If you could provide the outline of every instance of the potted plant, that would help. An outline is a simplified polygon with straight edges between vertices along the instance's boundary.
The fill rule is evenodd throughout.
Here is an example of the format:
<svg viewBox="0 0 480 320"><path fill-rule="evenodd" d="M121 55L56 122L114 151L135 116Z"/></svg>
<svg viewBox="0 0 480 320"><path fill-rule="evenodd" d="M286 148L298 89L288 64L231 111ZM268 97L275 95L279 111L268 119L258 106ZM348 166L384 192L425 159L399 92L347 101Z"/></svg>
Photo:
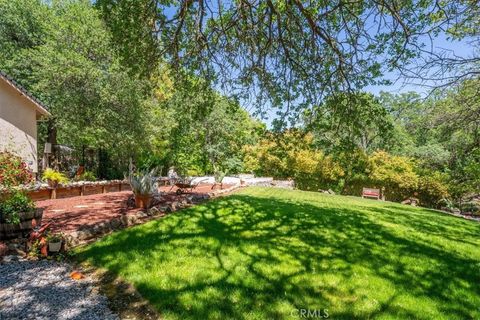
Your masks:
<svg viewBox="0 0 480 320"><path fill-rule="evenodd" d="M33 174L28 168L27 164L19 157L9 152L0 152L0 240L13 238L28 234L34 226L33 221L39 226L43 213L43 209L36 209L32 200L23 192L16 187L22 185L27 185L33 182Z"/></svg>
<svg viewBox="0 0 480 320"><path fill-rule="evenodd" d="M63 184L67 182L68 182L68 178L63 174L50 168L47 168L43 173L42 178L48 182L50 188L56 189L57 188L59 184Z"/></svg>
<svg viewBox="0 0 480 320"><path fill-rule="evenodd" d="M60 233L51 233L49 234L48 234L46 239L48 243L49 252L55 252L55 253L60 251L63 240L63 235Z"/></svg>
<svg viewBox="0 0 480 320"><path fill-rule="evenodd" d="M214 177L215 182L213 186L212 185L212 189L216 187L218 184L220 187L220 189L223 189L223 180L226 175L226 172L218 170L215 170Z"/></svg>
<svg viewBox="0 0 480 320"><path fill-rule="evenodd" d="M130 174L127 178L135 197L135 203L136 207L146 209L150 208L152 200L154 196L157 192L157 179L155 175L156 171L155 168L149 172L139 172Z"/></svg>
<svg viewBox="0 0 480 320"><path fill-rule="evenodd" d="M0 202L0 239L8 239L18 237L28 233L34 227L33 220L36 226L40 225L43 214L43 209L37 208L31 199L24 193L18 190L12 189L6 194L4 194Z"/></svg>

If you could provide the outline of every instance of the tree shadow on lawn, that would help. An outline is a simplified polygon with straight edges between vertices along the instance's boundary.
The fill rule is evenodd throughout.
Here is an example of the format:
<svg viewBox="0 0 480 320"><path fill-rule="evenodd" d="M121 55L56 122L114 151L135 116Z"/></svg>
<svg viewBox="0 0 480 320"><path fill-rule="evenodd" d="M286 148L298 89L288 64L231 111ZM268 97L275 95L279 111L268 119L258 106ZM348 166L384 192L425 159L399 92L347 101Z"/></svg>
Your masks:
<svg viewBox="0 0 480 320"><path fill-rule="evenodd" d="M411 215L393 214L386 208L365 206L358 209L325 207L302 202L240 195L234 195L182 211L168 217L114 234L80 251L79 258L100 267L104 267L130 282L167 318L213 319L220 318L250 319L293 318L298 316L296 309L328 309L331 318L361 318L381 316L395 318L478 318L480 301L479 255L465 256L462 244L447 238L429 241L427 233L432 231L427 222L423 237L419 237L424 216L417 214ZM465 237L471 237L470 232L480 231L480 226L470 227ZM459 233L459 239L464 230L460 227L453 230ZM472 239L472 245L478 246L480 241ZM409 228L415 232L404 232L403 228Z"/></svg>

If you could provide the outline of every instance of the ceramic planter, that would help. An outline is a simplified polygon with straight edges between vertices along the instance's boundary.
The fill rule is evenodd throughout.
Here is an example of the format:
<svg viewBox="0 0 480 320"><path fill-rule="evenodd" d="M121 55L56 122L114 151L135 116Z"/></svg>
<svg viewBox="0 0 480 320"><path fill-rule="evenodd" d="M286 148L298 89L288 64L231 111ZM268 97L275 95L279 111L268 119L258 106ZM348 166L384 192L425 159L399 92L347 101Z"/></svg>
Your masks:
<svg viewBox="0 0 480 320"><path fill-rule="evenodd" d="M62 242L60 241L58 242L50 242L48 243L49 251L50 252L59 252L61 248Z"/></svg>

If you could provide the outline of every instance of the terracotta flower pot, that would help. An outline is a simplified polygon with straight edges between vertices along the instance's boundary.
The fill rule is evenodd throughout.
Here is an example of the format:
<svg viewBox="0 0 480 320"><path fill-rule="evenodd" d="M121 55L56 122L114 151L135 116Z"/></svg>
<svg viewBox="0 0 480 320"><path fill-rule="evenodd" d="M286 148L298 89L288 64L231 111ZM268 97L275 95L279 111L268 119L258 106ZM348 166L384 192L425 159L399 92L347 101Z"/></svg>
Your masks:
<svg viewBox="0 0 480 320"><path fill-rule="evenodd" d="M141 208L146 209L150 208L152 202L153 196L151 195L135 195L135 204L137 208Z"/></svg>

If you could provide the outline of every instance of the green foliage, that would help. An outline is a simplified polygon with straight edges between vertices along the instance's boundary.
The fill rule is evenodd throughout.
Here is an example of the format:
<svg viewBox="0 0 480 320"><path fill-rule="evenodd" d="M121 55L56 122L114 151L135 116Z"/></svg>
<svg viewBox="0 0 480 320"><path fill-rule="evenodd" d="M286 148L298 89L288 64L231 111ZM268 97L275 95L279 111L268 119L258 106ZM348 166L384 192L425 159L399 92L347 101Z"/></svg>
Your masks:
<svg viewBox="0 0 480 320"><path fill-rule="evenodd" d="M307 111L304 116L307 130L311 131L314 134L316 142L320 147L330 153L346 152L352 152L356 149L360 149L366 152L370 152L380 148L384 148L390 145L392 140L393 122L387 111L372 94L358 92L356 93L337 93L328 97L324 103L314 108L313 112Z"/></svg>
<svg viewBox="0 0 480 320"><path fill-rule="evenodd" d="M96 181L97 179L94 173L90 171L85 171L83 174L77 177L76 178L77 181Z"/></svg>
<svg viewBox="0 0 480 320"><path fill-rule="evenodd" d="M159 59L158 40L152 32L156 11L156 7L147 1L129 0L122 1L106 0L97 0L95 4L110 31L115 48L119 53L123 65L130 66L130 73L134 76L147 77L151 75L161 60Z"/></svg>
<svg viewBox="0 0 480 320"><path fill-rule="evenodd" d="M0 65L9 60L24 49L31 48L43 44L47 27L45 21L49 21L52 17L47 6L42 6L39 0L0 0L0 15L2 18L0 22L0 42L2 45L0 48Z"/></svg>
<svg viewBox="0 0 480 320"><path fill-rule="evenodd" d="M344 174L342 168L329 156L325 156L321 150L300 150L289 153L289 157L290 166L294 172L293 176L297 187L306 190L315 190L333 188L338 190L338 185L339 180Z"/></svg>
<svg viewBox="0 0 480 320"><path fill-rule="evenodd" d="M440 207L441 201L450 197L449 188L449 177L445 174L443 174L437 171L427 170L423 170L419 174L417 193L419 199L422 206L433 207Z"/></svg>
<svg viewBox="0 0 480 320"><path fill-rule="evenodd" d="M451 157L451 153L443 146L439 143L428 143L430 144L421 145L415 148L411 152L412 156L420 160L424 166L432 168L441 168L448 164L448 162Z"/></svg>
<svg viewBox="0 0 480 320"><path fill-rule="evenodd" d="M31 212L35 210L35 205L31 199L24 193L18 190L11 190L5 195L4 195L0 202L0 223L7 223L16 224L20 223L19 213L27 213Z"/></svg>
<svg viewBox="0 0 480 320"><path fill-rule="evenodd" d="M345 152L332 155L325 155L322 150L316 149L312 133L303 134L299 131L290 130L280 134L272 134L269 139L263 138L255 145L245 146L244 166L259 175L270 176L277 178L294 178L298 188L305 190L321 190L331 189L344 194L360 195L363 187L374 187L383 189L387 200L394 201L401 201L409 197L415 196L419 198L422 205L436 207L441 200L450 196L448 183L449 179L448 175L429 169L422 169L418 162L409 157L393 155L384 151L378 151L368 154L359 149L353 152Z"/></svg>
<svg viewBox="0 0 480 320"><path fill-rule="evenodd" d="M143 123L145 114L143 104L146 94L144 81L131 77L113 48L109 31L97 12L88 1L56 1L49 3L38 1L13 0L0 2L0 12L5 12L13 20L0 19L0 56L7 58L0 60L0 67L47 104L52 115L49 126L57 129L57 143L68 145L80 150L85 146L101 149L107 149L113 158L122 158L126 162L125 155L134 156L140 147L139 143L145 136ZM22 21L20 30L15 30L11 26L12 21ZM41 141L46 137L40 136ZM22 41L18 43L19 36Z"/></svg>
<svg viewBox="0 0 480 320"><path fill-rule="evenodd" d="M220 169L215 169L214 175L214 179L215 183L219 183L218 184L222 183L222 182L225 177L227 173L227 172L219 170Z"/></svg>
<svg viewBox="0 0 480 320"><path fill-rule="evenodd" d="M400 156L394 156L382 151L378 151L373 153L369 159L370 166L368 175L373 186L384 188L387 200L393 200L395 201L402 200L412 195L418 186L418 176L415 172L415 164L412 159Z"/></svg>
<svg viewBox="0 0 480 320"><path fill-rule="evenodd" d="M4 188L8 188L24 184L30 184L33 180L33 174L28 168L25 162L19 157L9 152L3 151L5 152L0 152L0 186Z"/></svg>
<svg viewBox="0 0 480 320"><path fill-rule="evenodd" d="M64 184L68 182L68 178L62 173L54 170L50 168L48 168L43 172L42 177L43 180L51 182L55 184Z"/></svg>
<svg viewBox="0 0 480 320"><path fill-rule="evenodd" d="M212 173L215 166L232 173L241 172L242 168L243 146L255 141L262 126L235 102L220 96L203 81L193 78L188 80L179 80L175 84L170 96L165 96L163 90L160 95L155 94L149 104L150 119L149 126L150 137L147 151L142 154L140 167L148 168L157 165L168 167L173 165L181 172L195 171L199 174Z"/></svg>
<svg viewBox="0 0 480 320"><path fill-rule="evenodd" d="M28 251L28 256L31 257L37 258L41 256L41 249L44 244L41 243L39 238L36 241L35 239L31 245L29 253Z"/></svg>
<svg viewBox="0 0 480 320"><path fill-rule="evenodd" d="M339 179L344 175L344 171L331 156L326 156L321 150L314 148L313 138L312 134L303 134L296 130L290 130L280 134L272 134L261 140L256 145L244 147L246 154L244 159L245 167L259 175L266 176L272 176L278 178L294 178L298 187L302 189L309 190L327 189L332 187L337 189Z"/></svg>
<svg viewBox="0 0 480 320"><path fill-rule="evenodd" d="M396 143L395 153L413 157L419 160L417 164L419 174L421 178L419 188L423 190L418 193L426 198L422 201L427 205L433 205L442 195L451 197L458 204L462 202L463 197L480 192L480 176L478 168L480 167L480 154L477 149L480 144L480 121L478 115L480 108L477 97L478 89L478 80L468 80L432 95L426 100L412 93L397 95L382 93L381 98L382 102L393 116L397 127L404 132L403 141L408 143Z"/></svg>
<svg viewBox="0 0 480 320"><path fill-rule="evenodd" d="M62 242L64 238L64 235L62 233L58 233L48 232L46 238L47 242L58 243L58 242Z"/></svg>

